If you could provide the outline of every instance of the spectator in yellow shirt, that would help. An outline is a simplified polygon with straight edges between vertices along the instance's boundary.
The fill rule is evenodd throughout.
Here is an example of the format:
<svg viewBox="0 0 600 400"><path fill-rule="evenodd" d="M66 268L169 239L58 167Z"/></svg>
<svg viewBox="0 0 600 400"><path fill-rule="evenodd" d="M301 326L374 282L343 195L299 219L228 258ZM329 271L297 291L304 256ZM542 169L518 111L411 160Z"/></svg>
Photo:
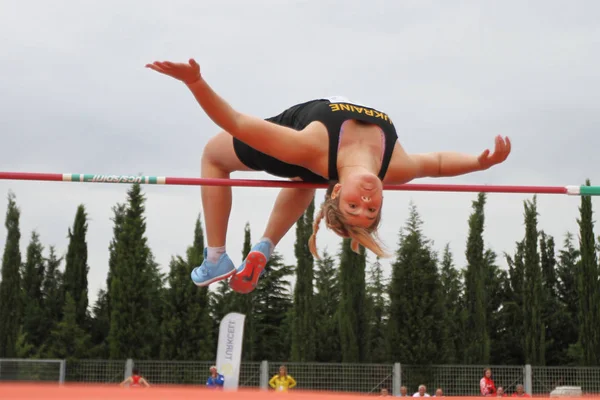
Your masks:
<svg viewBox="0 0 600 400"><path fill-rule="evenodd" d="M281 391L285 392L290 389L296 386L296 382L293 377L287 374L287 369L285 366L281 366L279 370L279 374L274 375L269 382L270 386L277 391Z"/></svg>

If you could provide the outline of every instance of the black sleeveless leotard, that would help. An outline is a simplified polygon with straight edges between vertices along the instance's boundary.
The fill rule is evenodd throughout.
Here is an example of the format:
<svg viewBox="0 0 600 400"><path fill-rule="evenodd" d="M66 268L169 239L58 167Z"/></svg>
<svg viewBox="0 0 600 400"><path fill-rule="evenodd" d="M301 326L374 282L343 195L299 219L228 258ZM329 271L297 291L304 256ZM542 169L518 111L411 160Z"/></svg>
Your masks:
<svg viewBox="0 0 600 400"><path fill-rule="evenodd" d="M337 157L341 126L346 120L356 120L377 125L382 129L385 144L379 178L383 180L387 171L395 144L398 138L395 128L389 116L382 112L369 107L354 104L343 98L331 98L314 100L299 104L289 108L276 117L268 118L267 121L298 130L302 130L312 122L319 121L326 126L329 137L329 148L328 177L323 177L303 167L286 163L252 148L238 139L233 138L234 149L237 156L242 163L253 170L263 171L275 176L286 178L299 178L306 182L317 183L334 182L338 180L337 163Z"/></svg>

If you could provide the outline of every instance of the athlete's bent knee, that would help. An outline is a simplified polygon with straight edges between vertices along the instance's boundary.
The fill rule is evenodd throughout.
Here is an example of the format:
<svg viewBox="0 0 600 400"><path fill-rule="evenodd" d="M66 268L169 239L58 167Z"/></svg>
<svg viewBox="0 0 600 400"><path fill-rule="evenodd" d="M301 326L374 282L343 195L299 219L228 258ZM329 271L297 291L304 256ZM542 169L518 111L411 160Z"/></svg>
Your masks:
<svg viewBox="0 0 600 400"><path fill-rule="evenodd" d="M203 165L206 163L219 165L218 164L220 158L219 155L223 153L223 140L221 135L227 132L222 132L210 138L204 148L202 154L201 161Z"/></svg>

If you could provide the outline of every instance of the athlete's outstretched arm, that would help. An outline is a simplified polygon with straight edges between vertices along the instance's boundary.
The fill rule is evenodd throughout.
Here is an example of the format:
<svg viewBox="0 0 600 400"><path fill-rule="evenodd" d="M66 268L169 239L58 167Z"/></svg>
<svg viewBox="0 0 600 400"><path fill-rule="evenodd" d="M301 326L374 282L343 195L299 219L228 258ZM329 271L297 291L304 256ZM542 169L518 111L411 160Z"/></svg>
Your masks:
<svg viewBox="0 0 600 400"><path fill-rule="evenodd" d="M172 77L185 83L207 115L211 118L213 122L232 135L255 149L288 163L302 165L310 161L314 154L314 145L308 140L306 136L295 130L266 121L260 118L240 113L236 110L216 93L201 76L199 65L191 58L188 63L155 62L146 66L149 68Z"/></svg>
<svg viewBox="0 0 600 400"><path fill-rule="evenodd" d="M417 177L451 177L470 173L487 169L506 160L511 150L511 144L508 137L497 136L495 140L495 149L492 154L488 148L478 156L454 152L440 152L411 155L412 160L416 163L417 169Z"/></svg>
<svg viewBox="0 0 600 400"><path fill-rule="evenodd" d="M470 173L487 169L506 160L511 150L511 144L509 139L497 136L495 142L495 151L492 153L487 149L478 156L463 153L453 152L436 152L420 154L407 154L399 143L396 143L393 156L387 173L385 179L385 183L396 184L402 184L410 181L416 178L431 177L451 177Z"/></svg>
<svg viewBox="0 0 600 400"><path fill-rule="evenodd" d="M487 169L506 160L511 150L511 144L509 139L497 136L495 142L495 149L492 154L488 149L477 156L458 152L437 152L418 154L406 154L398 142L396 145L398 153L392 160L386 179L386 183L395 183L402 184L416 178L431 177L451 177L470 173Z"/></svg>

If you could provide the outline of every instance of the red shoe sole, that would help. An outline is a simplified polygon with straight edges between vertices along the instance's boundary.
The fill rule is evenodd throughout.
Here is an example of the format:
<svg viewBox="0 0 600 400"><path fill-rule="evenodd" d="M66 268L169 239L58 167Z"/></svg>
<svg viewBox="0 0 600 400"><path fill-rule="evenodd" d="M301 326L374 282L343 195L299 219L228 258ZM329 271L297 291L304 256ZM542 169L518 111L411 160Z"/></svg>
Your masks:
<svg viewBox="0 0 600 400"><path fill-rule="evenodd" d="M229 286L235 291L239 293L245 294L249 293L255 289L259 278L267 263L266 257L260 252L254 251L249 253L246 259L246 265L243 271L234 275L229 282Z"/></svg>

